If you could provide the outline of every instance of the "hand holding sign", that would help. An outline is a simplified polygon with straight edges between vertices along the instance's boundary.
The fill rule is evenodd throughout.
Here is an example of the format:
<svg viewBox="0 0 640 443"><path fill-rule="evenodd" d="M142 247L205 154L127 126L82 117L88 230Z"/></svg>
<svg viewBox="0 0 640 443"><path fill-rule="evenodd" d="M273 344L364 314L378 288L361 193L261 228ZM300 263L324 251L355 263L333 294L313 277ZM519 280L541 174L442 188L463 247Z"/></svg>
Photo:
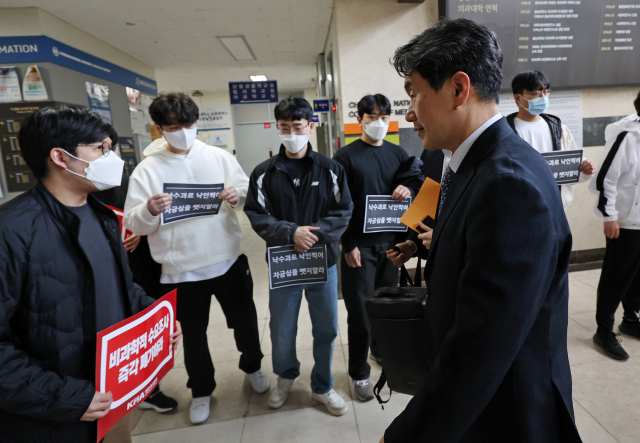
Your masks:
<svg viewBox="0 0 640 443"><path fill-rule="evenodd" d="M406 187L402 185L398 185L397 187L392 194L392 199L397 200L405 200L411 197L411 191Z"/></svg>
<svg viewBox="0 0 640 443"><path fill-rule="evenodd" d="M236 205L237 204L239 200L239 196L237 191L233 186L229 186L229 187L224 188L220 193L218 197L222 200L227 202L232 205Z"/></svg>
<svg viewBox="0 0 640 443"><path fill-rule="evenodd" d="M585 174L586 175L591 175L595 173L597 169L596 165L592 161L588 159L584 159L579 169L581 173Z"/></svg>
<svg viewBox="0 0 640 443"><path fill-rule="evenodd" d="M103 393L95 392L94 396L87 410L80 420L83 421L94 421L103 418L110 410L111 405L113 401L113 397L111 392Z"/></svg>
<svg viewBox="0 0 640 443"><path fill-rule="evenodd" d="M319 227L307 226L302 226L297 228L293 238L296 251L302 253L306 252L318 241L318 237L311 232L320 229Z"/></svg>
<svg viewBox="0 0 640 443"><path fill-rule="evenodd" d="M170 208L172 203L173 198L167 193L161 193L150 197L147 203L147 207L149 211L154 217L159 215Z"/></svg>
<svg viewBox="0 0 640 443"><path fill-rule="evenodd" d="M174 350L179 343L182 337L182 331L181 324L180 322L176 320L176 330L171 336L170 345L174 346Z"/></svg>

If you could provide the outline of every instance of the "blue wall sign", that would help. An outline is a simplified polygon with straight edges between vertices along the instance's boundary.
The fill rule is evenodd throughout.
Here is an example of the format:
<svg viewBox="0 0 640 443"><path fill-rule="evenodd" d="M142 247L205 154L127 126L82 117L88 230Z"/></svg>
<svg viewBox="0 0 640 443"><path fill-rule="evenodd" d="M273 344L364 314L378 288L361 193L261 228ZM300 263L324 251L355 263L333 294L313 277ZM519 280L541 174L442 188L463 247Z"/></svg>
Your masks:
<svg viewBox="0 0 640 443"><path fill-rule="evenodd" d="M320 122L319 119L319 115L315 114L313 114L312 122L314 123L318 123Z"/></svg>
<svg viewBox="0 0 640 443"><path fill-rule="evenodd" d="M273 81L255 82L229 82L230 101L232 105L258 103L278 103L277 81Z"/></svg>
<svg viewBox="0 0 640 443"><path fill-rule="evenodd" d="M67 68L139 90L148 94L157 95L157 85L155 81L147 77L138 74L62 43L47 36L17 36L13 37L0 37L0 64L19 63L29 63L50 62Z"/></svg>
<svg viewBox="0 0 640 443"><path fill-rule="evenodd" d="M329 112L329 100L314 100L313 103L314 106L313 109L314 112Z"/></svg>

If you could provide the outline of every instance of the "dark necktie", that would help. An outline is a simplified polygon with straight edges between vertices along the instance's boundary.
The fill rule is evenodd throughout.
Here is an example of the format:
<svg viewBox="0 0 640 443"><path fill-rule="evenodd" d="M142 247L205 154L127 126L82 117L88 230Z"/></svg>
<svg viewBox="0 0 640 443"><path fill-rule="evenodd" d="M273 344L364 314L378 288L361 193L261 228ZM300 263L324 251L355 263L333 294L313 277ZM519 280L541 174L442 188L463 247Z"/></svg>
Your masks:
<svg viewBox="0 0 640 443"><path fill-rule="evenodd" d="M442 207L446 197L449 188L455 173L448 165L445 172L442 178L441 183L441 195L439 207L437 212L441 213Z"/></svg>

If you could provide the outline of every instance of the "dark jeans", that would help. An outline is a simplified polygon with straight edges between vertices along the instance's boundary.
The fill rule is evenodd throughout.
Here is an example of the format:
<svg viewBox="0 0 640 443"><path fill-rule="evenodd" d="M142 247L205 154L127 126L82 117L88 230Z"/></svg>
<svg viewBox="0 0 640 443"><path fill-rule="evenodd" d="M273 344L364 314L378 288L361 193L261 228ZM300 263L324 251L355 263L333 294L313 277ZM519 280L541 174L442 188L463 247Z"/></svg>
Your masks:
<svg viewBox="0 0 640 443"><path fill-rule="evenodd" d="M599 332L612 332L614 325L614 315L621 301L624 309L624 319L632 321L638 321L638 313L640 309L640 230L620 229L620 236L616 239L606 239L606 250L598 290L596 320Z"/></svg>
<svg viewBox="0 0 640 443"><path fill-rule="evenodd" d="M227 326L233 330L237 348L242 353L239 364L240 369L247 373L253 373L260 369L263 355L260 348L257 314L253 300L253 283L249 268L247 257L243 253L225 275L208 280L164 285L166 293L177 288L177 318L181 323L183 334L185 366L189 379L186 387L191 388L193 398L211 395L215 388L215 371L209 350L206 331L209 323L211 296L213 293L220 304L227 321Z"/></svg>
<svg viewBox="0 0 640 443"><path fill-rule="evenodd" d="M378 355L376 343L372 339L370 323L365 308L365 302L371 298L375 289L382 287L393 287L398 285L398 269L386 257L386 251L392 243L386 242L373 246L359 247L361 258L361 267L353 268L348 266L343 254L341 258L341 272L342 294L348 313L349 367L349 374L353 380L367 379L370 375L370 366L367 362L369 347L372 353Z"/></svg>

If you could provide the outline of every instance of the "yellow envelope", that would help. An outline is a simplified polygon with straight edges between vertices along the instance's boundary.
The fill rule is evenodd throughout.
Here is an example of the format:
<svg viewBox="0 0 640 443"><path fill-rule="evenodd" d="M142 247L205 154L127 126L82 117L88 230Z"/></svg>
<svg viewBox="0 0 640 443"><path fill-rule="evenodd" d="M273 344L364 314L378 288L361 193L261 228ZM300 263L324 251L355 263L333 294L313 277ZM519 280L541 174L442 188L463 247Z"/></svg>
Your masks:
<svg viewBox="0 0 640 443"><path fill-rule="evenodd" d="M419 227L419 223L426 219L429 215L435 221L437 205L440 191L440 184L427 177L414 201L401 218L400 222L419 233L423 232Z"/></svg>

